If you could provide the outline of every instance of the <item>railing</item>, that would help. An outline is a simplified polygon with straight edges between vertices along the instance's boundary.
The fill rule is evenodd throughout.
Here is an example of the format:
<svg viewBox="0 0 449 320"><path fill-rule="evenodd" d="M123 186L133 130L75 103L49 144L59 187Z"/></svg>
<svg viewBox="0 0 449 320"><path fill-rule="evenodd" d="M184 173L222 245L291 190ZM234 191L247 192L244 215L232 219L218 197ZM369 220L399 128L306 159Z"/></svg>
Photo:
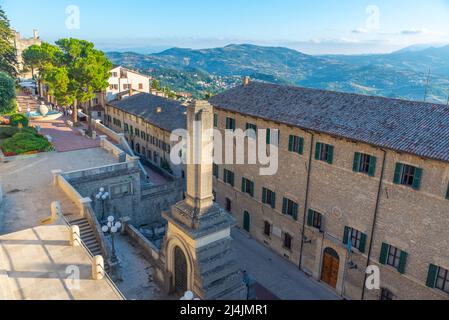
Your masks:
<svg viewBox="0 0 449 320"><path fill-rule="evenodd" d="M108 273L104 269L104 273L106 280L116 294L123 300L127 300L127 299L120 290L115 283L110 277ZM89 257L91 261L92 263L93 261L94 256L92 253L86 245L82 239L80 239L81 243L81 246L85 252ZM73 225L67 220L65 216L61 213L60 216L70 232L71 232L71 228L69 228Z"/></svg>
<svg viewBox="0 0 449 320"><path fill-rule="evenodd" d="M132 169L136 168L136 164L132 162L124 162L126 163L121 163L109 165L88 169L69 172L63 173L64 178L69 181L74 179L78 179L88 177L90 177L94 175L98 175L108 173Z"/></svg>

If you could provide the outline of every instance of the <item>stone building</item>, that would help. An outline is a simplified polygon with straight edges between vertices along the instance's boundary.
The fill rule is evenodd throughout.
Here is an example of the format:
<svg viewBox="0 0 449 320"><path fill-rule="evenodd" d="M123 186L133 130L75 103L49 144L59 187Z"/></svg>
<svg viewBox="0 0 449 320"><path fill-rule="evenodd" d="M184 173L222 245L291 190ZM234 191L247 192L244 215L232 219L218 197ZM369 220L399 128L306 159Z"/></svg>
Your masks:
<svg viewBox="0 0 449 320"><path fill-rule="evenodd" d="M449 293L449 137L449 107L440 105L251 82L246 79L245 84L213 97L210 102L215 108L214 126L221 130L231 129L279 130L279 170L274 176L260 176L258 165L214 165L214 192L217 202L235 217L239 226L256 239L319 281L324 282L345 298L354 299L449 299ZM142 107L126 108L116 103L106 109L110 128L123 132L125 123L141 130L158 128L161 141L169 142L170 130L185 127L185 115L182 111L170 113L171 128L159 125L160 119L149 117L147 113L157 114L157 104L142 101ZM380 268L380 290L369 290L364 287L367 265ZM274 143L268 136L267 144Z"/></svg>
<svg viewBox="0 0 449 320"><path fill-rule="evenodd" d="M170 160L170 153L172 148L175 143L170 141L170 137L173 130L186 128L186 106L177 101L171 100L150 94L142 93L124 99L112 101L107 104L104 123L110 128L116 132L125 134L125 137L133 150L148 165L154 169L166 174L181 178L185 178L185 170L183 165L174 165Z"/></svg>
<svg viewBox="0 0 449 320"><path fill-rule="evenodd" d="M15 32L14 44L16 51L17 54L18 68L20 74L20 78L27 79L33 78L32 77L31 70L26 72L22 70L24 69L22 54L29 47L33 45L41 45L41 41L39 35L38 30L33 30L33 37L31 38L22 38L22 37L19 32Z"/></svg>

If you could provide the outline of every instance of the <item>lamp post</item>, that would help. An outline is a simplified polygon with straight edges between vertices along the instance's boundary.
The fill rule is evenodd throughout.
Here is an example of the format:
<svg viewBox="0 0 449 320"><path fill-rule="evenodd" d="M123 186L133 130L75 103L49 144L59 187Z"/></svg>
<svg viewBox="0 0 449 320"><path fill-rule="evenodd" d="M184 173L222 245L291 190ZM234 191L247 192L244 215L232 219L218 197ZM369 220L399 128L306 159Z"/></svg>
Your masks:
<svg viewBox="0 0 449 320"><path fill-rule="evenodd" d="M112 249L112 254L111 261L113 264L118 262L117 255L116 257L115 242L115 234L121 229L122 225L119 221L115 222L115 218L113 216L109 216L107 224L102 227L102 231L106 234L110 234L111 235Z"/></svg>
<svg viewBox="0 0 449 320"><path fill-rule="evenodd" d="M110 196L109 192L106 192L104 187L103 189L103 187L99 189L99 193L96 196L96 200L101 202L102 206L102 213L100 221L103 222L105 213L105 205L107 200L109 200Z"/></svg>

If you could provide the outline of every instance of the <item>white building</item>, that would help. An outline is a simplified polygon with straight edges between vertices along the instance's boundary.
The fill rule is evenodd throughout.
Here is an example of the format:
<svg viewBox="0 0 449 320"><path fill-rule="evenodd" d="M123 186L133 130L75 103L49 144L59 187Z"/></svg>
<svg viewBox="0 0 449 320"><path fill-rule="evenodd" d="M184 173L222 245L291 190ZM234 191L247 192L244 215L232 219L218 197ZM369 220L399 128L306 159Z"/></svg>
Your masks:
<svg viewBox="0 0 449 320"><path fill-rule="evenodd" d="M144 75L132 70L119 66L111 70L111 76L109 80L109 87L106 91L106 99L108 102L116 99L118 94L121 94L130 90L134 92L150 93L150 83L151 77Z"/></svg>

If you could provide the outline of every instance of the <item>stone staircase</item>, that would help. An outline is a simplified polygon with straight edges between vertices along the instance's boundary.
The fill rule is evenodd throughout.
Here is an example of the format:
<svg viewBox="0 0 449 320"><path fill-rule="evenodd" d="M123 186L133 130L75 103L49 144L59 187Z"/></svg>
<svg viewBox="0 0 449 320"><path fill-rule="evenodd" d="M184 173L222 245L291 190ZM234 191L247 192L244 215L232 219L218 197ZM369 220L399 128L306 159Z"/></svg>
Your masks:
<svg viewBox="0 0 449 320"><path fill-rule="evenodd" d="M30 111L34 111L38 108L39 104L39 101L34 99L33 98L33 97L26 95L19 95L16 97L18 105L22 108L23 112L27 112L26 111L28 107L32 110Z"/></svg>
<svg viewBox="0 0 449 320"><path fill-rule="evenodd" d="M87 219L83 218L78 219L70 221L70 224L78 226L80 230L80 235L81 239L84 244L89 250L93 256L102 255L101 248L95 235ZM109 266L105 260L105 271L109 274Z"/></svg>

